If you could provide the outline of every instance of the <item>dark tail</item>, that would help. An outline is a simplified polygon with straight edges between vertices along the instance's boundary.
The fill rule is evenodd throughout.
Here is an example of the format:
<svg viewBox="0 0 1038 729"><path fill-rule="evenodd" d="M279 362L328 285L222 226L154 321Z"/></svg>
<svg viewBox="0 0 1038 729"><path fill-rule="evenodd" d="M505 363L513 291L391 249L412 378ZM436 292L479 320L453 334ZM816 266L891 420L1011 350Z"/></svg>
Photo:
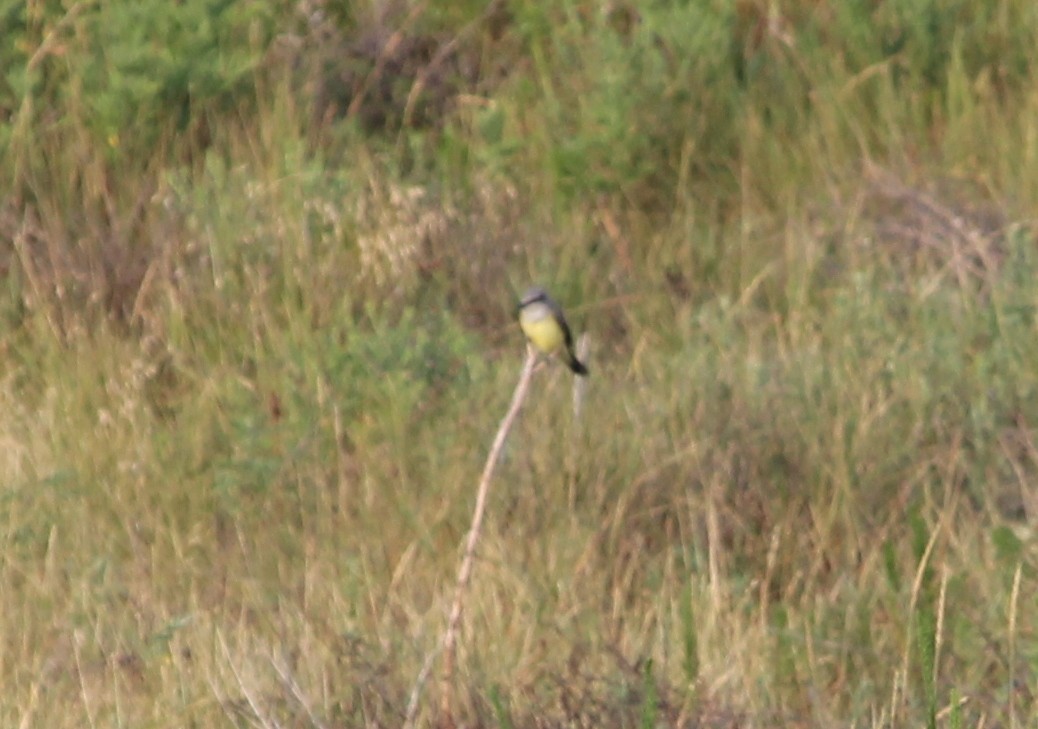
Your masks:
<svg viewBox="0 0 1038 729"><path fill-rule="evenodd" d="M585 365L578 360L572 351L568 351L567 364L572 371L577 375L585 377L589 375L589 371Z"/></svg>

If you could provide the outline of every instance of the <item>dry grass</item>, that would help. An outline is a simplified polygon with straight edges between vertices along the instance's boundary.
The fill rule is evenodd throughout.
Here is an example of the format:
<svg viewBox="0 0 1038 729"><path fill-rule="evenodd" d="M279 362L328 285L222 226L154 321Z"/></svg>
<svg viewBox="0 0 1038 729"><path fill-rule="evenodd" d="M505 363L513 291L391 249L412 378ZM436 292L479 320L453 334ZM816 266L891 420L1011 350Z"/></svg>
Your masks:
<svg viewBox="0 0 1038 729"><path fill-rule="evenodd" d="M748 2L730 19L700 9L611 7L601 14L512 2L503 16L475 12L446 34L423 27L423 5L345 42L368 53L349 77L355 120L367 112L401 118L415 93L436 122L371 137L321 114L270 53L249 102L222 116L208 107L180 133L160 129L152 156L135 157L90 134L84 99L71 95L65 124L22 125L2 163L16 181L0 203L0 713L0 726L400 727L420 671L441 644L481 463L505 406L523 345L512 319L513 291L539 279L565 303L575 329L591 333L592 374L579 417L572 413L570 375L559 366L540 369L501 459L466 597L451 690L458 727L1023 727L1035 724L1035 542L1038 398L1033 202L1037 96L1030 67L990 66L978 36L1013 54L1031 45L966 25L953 63L936 38L876 62L837 4L807 4L784 15ZM445 723L438 663L417 707L417 727ZM928 24L898 26L887 5L873 20L891 32L926 34ZM824 10L832 36L811 34L792 20ZM1025 32L1028 6L1006 1L1003 9ZM455 80L436 74L471 62Z"/></svg>

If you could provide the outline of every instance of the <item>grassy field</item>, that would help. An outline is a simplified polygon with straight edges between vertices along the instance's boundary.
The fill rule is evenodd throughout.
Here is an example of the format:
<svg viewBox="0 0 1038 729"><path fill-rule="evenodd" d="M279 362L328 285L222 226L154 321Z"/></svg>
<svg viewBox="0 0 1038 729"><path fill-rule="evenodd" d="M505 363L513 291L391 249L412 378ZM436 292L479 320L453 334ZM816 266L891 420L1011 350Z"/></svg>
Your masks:
<svg viewBox="0 0 1038 729"><path fill-rule="evenodd" d="M1031 0L748 0L701 2L232 3L142 0L138 3L28 2L0 13L0 348L0 727L399 727L413 697L416 726L761 728L1030 727L1038 725L1038 229L1038 6ZM493 481L450 686L443 685L439 650L481 469L521 368L524 344L514 320L516 297L532 281L548 286L590 344L588 388L578 415L565 367L541 367Z"/></svg>

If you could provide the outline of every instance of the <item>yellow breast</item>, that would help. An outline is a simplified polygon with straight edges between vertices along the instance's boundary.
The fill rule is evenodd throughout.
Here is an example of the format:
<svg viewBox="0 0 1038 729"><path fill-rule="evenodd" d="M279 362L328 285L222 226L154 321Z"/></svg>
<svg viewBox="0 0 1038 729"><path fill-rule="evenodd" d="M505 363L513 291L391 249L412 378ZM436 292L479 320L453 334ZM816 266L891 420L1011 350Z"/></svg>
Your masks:
<svg viewBox="0 0 1038 729"><path fill-rule="evenodd" d="M535 347L546 354L550 354L564 345L564 332L550 311L537 311L535 307L528 307L529 311L525 309L520 312L520 326L527 337Z"/></svg>

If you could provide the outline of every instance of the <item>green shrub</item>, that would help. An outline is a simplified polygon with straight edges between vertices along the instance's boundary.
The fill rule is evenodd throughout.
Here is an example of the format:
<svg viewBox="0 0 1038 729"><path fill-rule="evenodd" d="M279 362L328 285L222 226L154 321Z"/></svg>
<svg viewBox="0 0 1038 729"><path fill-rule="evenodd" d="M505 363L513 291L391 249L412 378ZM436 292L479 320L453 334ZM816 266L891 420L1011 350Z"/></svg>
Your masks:
<svg viewBox="0 0 1038 729"><path fill-rule="evenodd" d="M152 148L165 130L204 135L208 113L216 109L244 111L250 105L252 76L288 7L259 2L228 2L224 0L188 0L178 3L144 0L132 3L78 4L67 10L64 3L47 3L31 12L24 4L13 3L1 21L5 41L0 57L8 71L0 85L0 116L11 118L27 99L32 100L32 117L21 122L32 125L79 122L115 153L138 155Z"/></svg>

